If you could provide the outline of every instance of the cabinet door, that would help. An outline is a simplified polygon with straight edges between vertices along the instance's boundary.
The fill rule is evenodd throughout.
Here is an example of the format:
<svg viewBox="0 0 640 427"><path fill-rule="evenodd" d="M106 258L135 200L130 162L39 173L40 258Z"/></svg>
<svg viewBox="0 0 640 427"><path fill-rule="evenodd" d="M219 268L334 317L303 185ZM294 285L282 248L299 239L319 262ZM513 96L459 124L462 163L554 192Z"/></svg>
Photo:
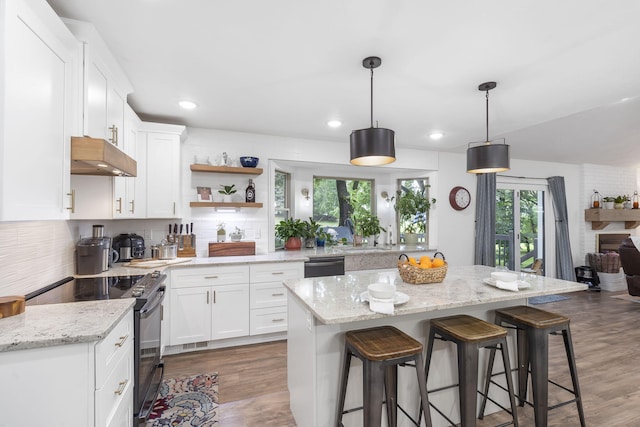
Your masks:
<svg viewBox="0 0 640 427"><path fill-rule="evenodd" d="M46 3L34 4L21 1L3 2L3 13L0 18L3 28L0 41L4 48L0 74L4 91L0 106L2 124L0 142L0 220L28 220L67 219L71 201L69 196L70 138L72 131L75 99L73 93L79 79L80 45Z"/></svg>
<svg viewBox="0 0 640 427"><path fill-rule="evenodd" d="M178 345L204 341L209 341L211 334L211 306L213 295L210 287L195 287L187 288L171 289L170 341L172 345Z"/></svg>
<svg viewBox="0 0 640 427"><path fill-rule="evenodd" d="M84 134L95 138L110 139L110 136L107 131L107 108L108 78L106 74L103 70L104 66L99 63L96 58L89 55L89 47L85 44L85 86L86 96Z"/></svg>
<svg viewBox="0 0 640 427"><path fill-rule="evenodd" d="M249 335L249 284L237 284L235 285L212 286L213 294L212 325L212 335L211 339L220 339L244 336Z"/></svg>
<svg viewBox="0 0 640 427"><path fill-rule="evenodd" d="M138 167L138 172L136 177L114 177L113 214L113 218L143 218L146 210L145 204L140 202L145 198L139 197L144 189L144 168L140 165L145 163L141 154L147 151L143 150L138 154L137 144L138 136L139 120L132 108L125 103L125 120L120 131L123 135L119 145L123 151L136 160Z"/></svg>
<svg viewBox="0 0 640 427"><path fill-rule="evenodd" d="M147 174L146 178L147 196L147 218L174 218L179 216L180 186L180 140L179 135L148 132L146 136L147 156Z"/></svg>

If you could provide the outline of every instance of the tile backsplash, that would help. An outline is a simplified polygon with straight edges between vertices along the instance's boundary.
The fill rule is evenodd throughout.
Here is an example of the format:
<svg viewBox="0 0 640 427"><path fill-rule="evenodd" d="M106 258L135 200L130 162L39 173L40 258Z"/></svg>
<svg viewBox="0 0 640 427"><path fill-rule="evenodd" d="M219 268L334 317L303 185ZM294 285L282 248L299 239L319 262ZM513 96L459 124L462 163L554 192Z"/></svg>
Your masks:
<svg viewBox="0 0 640 427"><path fill-rule="evenodd" d="M73 223L69 221L26 221L24 222L0 222L0 296L13 295L22 295L74 274L74 258L75 244L78 239Z"/></svg>

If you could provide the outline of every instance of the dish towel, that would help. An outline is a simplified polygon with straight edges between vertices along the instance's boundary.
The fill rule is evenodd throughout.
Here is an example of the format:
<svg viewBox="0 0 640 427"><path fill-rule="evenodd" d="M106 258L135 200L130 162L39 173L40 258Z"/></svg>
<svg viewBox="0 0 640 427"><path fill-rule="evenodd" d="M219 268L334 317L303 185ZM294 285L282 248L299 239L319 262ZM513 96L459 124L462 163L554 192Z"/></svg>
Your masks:
<svg viewBox="0 0 640 427"><path fill-rule="evenodd" d="M497 282L496 280L496 287L500 288L501 289L513 291L519 291L518 287L518 283L517 281L507 282L498 280Z"/></svg>
<svg viewBox="0 0 640 427"><path fill-rule="evenodd" d="M387 314L394 314L394 308L393 299L380 299L369 297L369 304L370 310L378 313Z"/></svg>

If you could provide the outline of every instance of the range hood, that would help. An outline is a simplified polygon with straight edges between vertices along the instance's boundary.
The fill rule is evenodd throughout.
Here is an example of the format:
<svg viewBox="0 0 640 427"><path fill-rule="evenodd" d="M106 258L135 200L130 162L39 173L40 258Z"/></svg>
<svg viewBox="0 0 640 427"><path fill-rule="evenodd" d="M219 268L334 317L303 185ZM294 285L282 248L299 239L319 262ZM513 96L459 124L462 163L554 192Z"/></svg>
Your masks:
<svg viewBox="0 0 640 427"><path fill-rule="evenodd" d="M82 175L123 176L135 177L137 174L137 164L135 160L107 141L103 139L92 138L86 136L82 137L71 137L71 174Z"/></svg>

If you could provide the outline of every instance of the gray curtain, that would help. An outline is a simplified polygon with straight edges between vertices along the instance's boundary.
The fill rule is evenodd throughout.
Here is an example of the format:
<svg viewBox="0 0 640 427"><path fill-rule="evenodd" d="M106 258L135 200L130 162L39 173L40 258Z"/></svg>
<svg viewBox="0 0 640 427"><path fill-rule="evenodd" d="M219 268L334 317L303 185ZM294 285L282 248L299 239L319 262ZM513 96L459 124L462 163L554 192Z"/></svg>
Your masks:
<svg viewBox="0 0 640 427"><path fill-rule="evenodd" d="M547 179L553 202L553 206L555 217L556 264L556 278L572 281L576 281L571 251L569 235L568 218L564 177L557 176L547 178Z"/></svg>
<svg viewBox="0 0 640 427"><path fill-rule="evenodd" d="M474 264L495 267L495 233L496 211L496 173L477 174L476 209L475 238L475 243Z"/></svg>

